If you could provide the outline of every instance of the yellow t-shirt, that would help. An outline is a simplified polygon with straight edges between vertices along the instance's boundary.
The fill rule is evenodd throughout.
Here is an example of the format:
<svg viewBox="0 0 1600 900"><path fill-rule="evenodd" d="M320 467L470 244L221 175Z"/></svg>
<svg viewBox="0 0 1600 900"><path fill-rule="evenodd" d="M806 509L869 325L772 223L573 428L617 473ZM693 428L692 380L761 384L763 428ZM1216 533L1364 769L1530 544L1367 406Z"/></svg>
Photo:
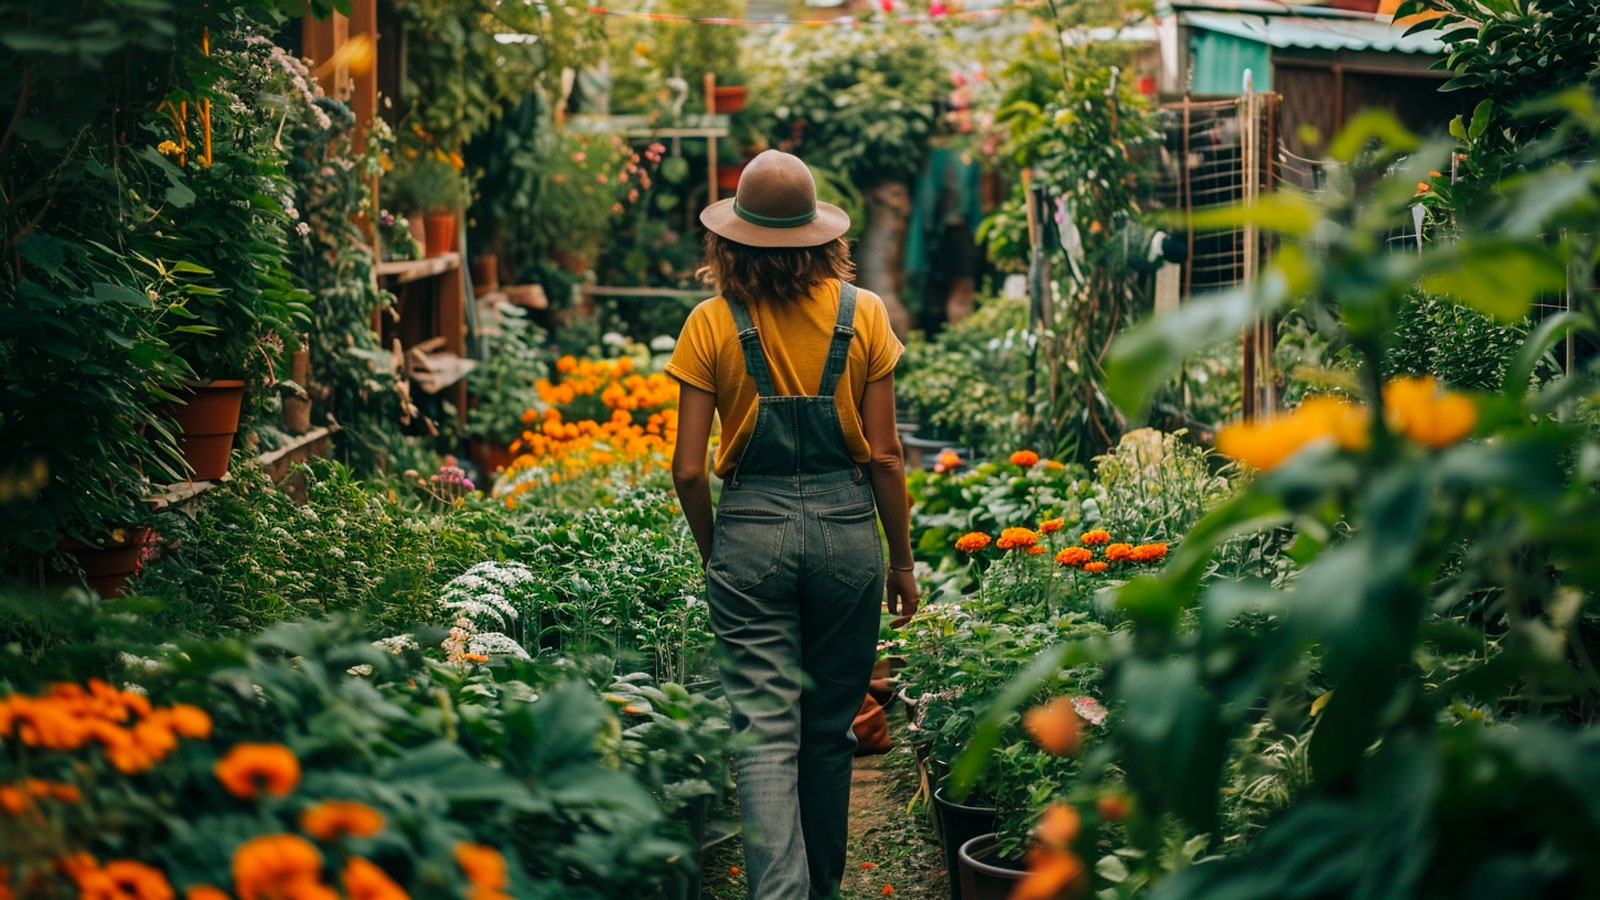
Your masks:
<svg viewBox="0 0 1600 900"><path fill-rule="evenodd" d="M714 394L723 435L713 468L721 478L731 473L755 425L758 390L747 373L737 327L726 300L716 297L700 303L688 316L666 372L680 381ZM831 279L818 286L808 300L785 304L755 303L750 306L751 318L758 330L775 389L782 395L812 395L818 390L839 307L840 281ZM884 303L875 293L859 290L853 324L856 333L835 397L851 458L864 463L871 459L871 450L864 435L859 411L866 384L890 375L904 348L891 329Z"/></svg>

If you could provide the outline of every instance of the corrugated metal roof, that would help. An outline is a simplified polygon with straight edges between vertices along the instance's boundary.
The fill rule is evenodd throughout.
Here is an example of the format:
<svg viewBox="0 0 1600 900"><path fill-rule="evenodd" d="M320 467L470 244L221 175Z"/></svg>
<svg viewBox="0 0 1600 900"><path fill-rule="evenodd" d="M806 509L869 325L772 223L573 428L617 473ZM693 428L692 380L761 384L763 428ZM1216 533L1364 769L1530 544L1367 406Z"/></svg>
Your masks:
<svg viewBox="0 0 1600 900"><path fill-rule="evenodd" d="M1368 50L1384 52L1439 54L1444 52L1444 45L1431 31L1405 36L1405 27L1384 22L1353 19L1294 16L1264 16L1251 14L1187 11L1180 14L1180 23L1191 27L1260 42L1276 48L1303 48L1329 50Z"/></svg>

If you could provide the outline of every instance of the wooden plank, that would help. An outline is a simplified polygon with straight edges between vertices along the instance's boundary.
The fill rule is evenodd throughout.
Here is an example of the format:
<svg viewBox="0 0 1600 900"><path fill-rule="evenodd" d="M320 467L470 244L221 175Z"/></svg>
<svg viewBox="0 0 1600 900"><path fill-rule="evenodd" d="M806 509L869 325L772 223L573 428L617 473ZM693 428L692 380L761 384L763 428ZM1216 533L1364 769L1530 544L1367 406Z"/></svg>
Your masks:
<svg viewBox="0 0 1600 900"><path fill-rule="evenodd" d="M154 512L178 506L190 501L215 487L217 482L209 481L192 481L181 483L162 485L152 485L152 492L144 497L145 501Z"/></svg>
<svg viewBox="0 0 1600 900"><path fill-rule="evenodd" d="M455 271L459 282L460 253L453 251L442 255L418 260L398 260L379 262L376 267L378 277L391 279L394 284L402 284Z"/></svg>

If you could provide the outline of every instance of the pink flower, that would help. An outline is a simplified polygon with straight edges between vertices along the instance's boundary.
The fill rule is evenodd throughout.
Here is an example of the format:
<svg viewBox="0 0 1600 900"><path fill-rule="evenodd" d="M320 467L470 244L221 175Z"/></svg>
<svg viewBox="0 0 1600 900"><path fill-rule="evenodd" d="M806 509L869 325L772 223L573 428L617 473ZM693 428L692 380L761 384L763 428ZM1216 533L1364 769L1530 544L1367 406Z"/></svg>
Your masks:
<svg viewBox="0 0 1600 900"><path fill-rule="evenodd" d="M581 151L572 153L572 160L577 163L583 163L586 159L586 154Z"/></svg>
<svg viewBox="0 0 1600 900"><path fill-rule="evenodd" d="M628 200L630 203L637 202L639 195L639 191L636 189L631 189L628 194Z"/></svg>
<svg viewBox="0 0 1600 900"><path fill-rule="evenodd" d="M613 214L621 214L624 210L624 206L619 202L613 203L612 210Z"/></svg>
<svg viewBox="0 0 1600 900"><path fill-rule="evenodd" d="M1074 710L1080 718L1089 723L1098 726L1105 722L1108 712L1104 706L1091 697L1075 697L1072 701Z"/></svg>
<svg viewBox="0 0 1600 900"><path fill-rule="evenodd" d="M609 180L607 175L604 173L598 173L596 176L596 181L601 184L606 184Z"/></svg>

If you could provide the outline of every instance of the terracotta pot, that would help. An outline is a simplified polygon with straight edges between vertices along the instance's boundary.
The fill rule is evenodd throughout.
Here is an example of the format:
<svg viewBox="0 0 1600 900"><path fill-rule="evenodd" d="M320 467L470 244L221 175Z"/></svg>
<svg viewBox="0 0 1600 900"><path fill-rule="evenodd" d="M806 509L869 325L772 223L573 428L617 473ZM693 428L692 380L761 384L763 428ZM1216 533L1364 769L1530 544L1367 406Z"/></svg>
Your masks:
<svg viewBox="0 0 1600 900"><path fill-rule="evenodd" d="M713 87L713 96L715 112L719 114L728 114L738 112L745 108L747 100L748 85L733 85Z"/></svg>
<svg viewBox="0 0 1600 900"><path fill-rule="evenodd" d="M737 164L717 164L717 183L720 191L733 192L737 190L742 173L748 163L741 162Z"/></svg>
<svg viewBox="0 0 1600 900"><path fill-rule="evenodd" d="M469 456L479 471L481 482L488 483L497 471L509 465L513 457L509 447L472 436L468 441Z"/></svg>
<svg viewBox="0 0 1600 900"><path fill-rule="evenodd" d="M486 253L476 256L473 260L471 266L471 273L474 291L477 297L499 289L498 274L498 259L496 254Z"/></svg>
<svg viewBox="0 0 1600 900"><path fill-rule="evenodd" d="M990 833L970 838L959 849L959 880L963 900L1008 900L1016 887L1027 875L1026 869L1021 862L1001 859L995 849L997 834Z"/></svg>
<svg viewBox="0 0 1600 900"><path fill-rule="evenodd" d="M178 446L192 471L191 479L195 481L214 481L226 474L235 436L238 429L244 389L243 380L215 380L183 387L177 394L184 403L171 406L171 413L179 428Z"/></svg>
<svg viewBox="0 0 1600 900"><path fill-rule="evenodd" d="M425 250L428 257L440 256L455 250L457 237L457 216L450 212L430 212L424 216L426 232Z"/></svg>
<svg viewBox="0 0 1600 900"><path fill-rule="evenodd" d="M406 216L408 229L419 247L427 247L427 229L425 216L419 212Z"/></svg>
<svg viewBox="0 0 1600 900"><path fill-rule="evenodd" d="M945 787L941 786L932 793L939 819L939 836L944 848L948 873L955 873L960 865L960 851L965 844L977 837L986 835L992 837L998 815L995 806L961 804L947 797ZM960 879L951 877L950 882L952 900L974 900L962 892Z"/></svg>
<svg viewBox="0 0 1600 900"><path fill-rule="evenodd" d="M140 569L143 553L150 540L152 532L149 527L128 529L122 541L107 541L98 546L92 546L70 538L62 538L57 545L59 549L72 555L83 570L85 584L105 600L120 595L125 589L127 584Z"/></svg>

